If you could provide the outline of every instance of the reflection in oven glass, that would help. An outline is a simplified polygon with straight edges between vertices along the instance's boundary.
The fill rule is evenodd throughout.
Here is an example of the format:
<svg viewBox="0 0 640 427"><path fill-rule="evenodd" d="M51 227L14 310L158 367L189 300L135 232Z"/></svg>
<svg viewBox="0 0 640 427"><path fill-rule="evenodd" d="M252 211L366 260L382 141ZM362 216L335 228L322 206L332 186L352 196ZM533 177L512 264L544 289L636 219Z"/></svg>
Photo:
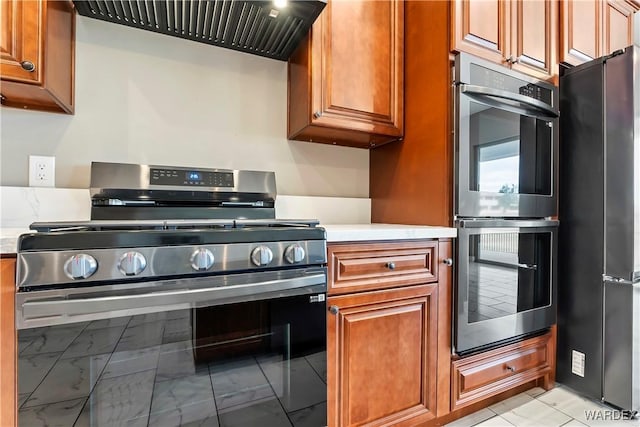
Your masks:
<svg viewBox="0 0 640 427"><path fill-rule="evenodd" d="M28 427L43 425L84 426L138 425L143 426L173 426L191 424L212 426L317 426L326 424L326 354L323 347L304 346L301 352L291 346L292 333L290 324L279 324L252 331L250 335L230 337L216 340L197 338L195 323L200 311L180 310L66 325L19 330L19 425Z"/></svg>
<svg viewBox="0 0 640 427"><path fill-rule="evenodd" d="M469 245L468 310L468 322L472 323L494 319L549 305L551 296L550 265L551 237L549 233L504 232L506 233L489 233L470 236Z"/></svg>

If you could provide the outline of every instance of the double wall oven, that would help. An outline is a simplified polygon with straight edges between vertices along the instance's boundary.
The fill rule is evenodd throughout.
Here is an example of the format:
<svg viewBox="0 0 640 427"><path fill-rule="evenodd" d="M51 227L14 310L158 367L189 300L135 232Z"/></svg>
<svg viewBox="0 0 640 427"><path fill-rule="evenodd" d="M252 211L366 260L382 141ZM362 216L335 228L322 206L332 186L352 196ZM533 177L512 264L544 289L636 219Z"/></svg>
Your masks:
<svg viewBox="0 0 640 427"><path fill-rule="evenodd" d="M455 162L454 211L458 237L457 254L458 264L453 338L457 354L467 354L542 331L555 323L557 230L558 221L551 219L557 215L558 121L558 91L556 87L467 54L460 54L456 57L454 84L455 112Z"/></svg>
<svg viewBox="0 0 640 427"><path fill-rule="evenodd" d="M33 223L33 232L19 237L17 292L19 425L104 426L168 426L191 425L228 426L326 425L326 232L312 220L278 220L274 218L275 182L274 173L136 165L93 163L92 168L92 221L72 223Z"/></svg>

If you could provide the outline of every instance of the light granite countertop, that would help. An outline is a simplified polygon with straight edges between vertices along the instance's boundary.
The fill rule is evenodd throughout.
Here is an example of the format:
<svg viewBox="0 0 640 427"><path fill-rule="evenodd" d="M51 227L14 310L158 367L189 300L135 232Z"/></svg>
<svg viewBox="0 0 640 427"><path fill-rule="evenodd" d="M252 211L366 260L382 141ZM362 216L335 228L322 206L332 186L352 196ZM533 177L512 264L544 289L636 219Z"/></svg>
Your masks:
<svg viewBox="0 0 640 427"><path fill-rule="evenodd" d="M448 227L426 226L411 225L391 224L320 224L325 228L327 235L327 242L370 241L418 239L453 238L457 236L457 229Z"/></svg>

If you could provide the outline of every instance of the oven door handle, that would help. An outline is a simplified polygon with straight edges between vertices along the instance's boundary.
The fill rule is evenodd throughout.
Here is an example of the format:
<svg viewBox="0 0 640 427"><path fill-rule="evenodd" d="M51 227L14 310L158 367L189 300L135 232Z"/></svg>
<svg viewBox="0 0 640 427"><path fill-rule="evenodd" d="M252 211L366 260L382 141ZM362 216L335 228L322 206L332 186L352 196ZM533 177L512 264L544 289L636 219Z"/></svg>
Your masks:
<svg viewBox="0 0 640 427"><path fill-rule="evenodd" d="M287 296L326 292L326 275L321 273L284 279L269 280L255 283L224 286L206 287L194 289L184 289L136 294L131 293L113 296L90 297L90 296L74 299L62 299L64 295L48 300L25 301L22 305L22 316L24 320L46 317L61 317L82 316L84 320L90 320L92 315L96 315L95 319L104 318L107 313L141 310L145 312L160 311L153 308L170 309L180 309L196 307L205 302L209 305L219 305L233 302L250 301Z"/></svg>
<svg viewBox="0 0 640 427"><path fill-rule="evenodd" d="M537 117L556 118L559 114L553 107L546 103L527 96L497 89L475 85L462 84L459 86L461 92L476 99L481 102L490 106L501 108L507 107L516 110L525 114Z"/></svg>

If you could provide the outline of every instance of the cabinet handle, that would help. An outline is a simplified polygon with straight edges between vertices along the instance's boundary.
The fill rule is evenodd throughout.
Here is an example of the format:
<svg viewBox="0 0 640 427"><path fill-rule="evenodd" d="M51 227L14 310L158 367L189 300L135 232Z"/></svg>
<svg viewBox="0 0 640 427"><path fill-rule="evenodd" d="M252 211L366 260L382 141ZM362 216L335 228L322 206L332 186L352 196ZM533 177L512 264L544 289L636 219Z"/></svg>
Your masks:
<svg viewBox="0 0 640 427"><path fill-rule="evenodd" d="M339 307L334 305L333 305L329 307L329 312L334 315L338 314L339 312Z"/></svg>
<svg viewBox="0 0 640 427"><path fill-rule="evenodd" d="M386 263L385 266L386 267L391 270L393 270L397 267L396 266L394 262L388 262L390 263Z"/></svg>
<svg viewBox="0 0 640 427"><path fill-rule="evenodd" d="M519 61L519 57L515 56L517 57L512 57L511 63L513 64L517 64Z"/></svg>
<svg viewBox="0 0 640 427"><path fill-rule="evenodd" d="M313 114L314 118L316 118L317 119L321 117L322 115L323 114L319 111L317 111Z"/></svg>
<svg viewBox="0 0 640 427"><path fill-rule="evenodd" d="M453 264L453 259L451 258L446 258L441 262L447 266L452 266Z"/></svg>
<svg viewBox="0 0 640 427"><path fill-rule="evenodd" d="M22 61L20 64L22 68L26 71L31 72L35 71L35 64L29 61Z"/></svg>
<svg viewBox="0 0 640 427"><path fill-rule="evenodd" d="M512 366L506 365L506 369L511 372L515 372L516 370L516 368Z"/></svg>

